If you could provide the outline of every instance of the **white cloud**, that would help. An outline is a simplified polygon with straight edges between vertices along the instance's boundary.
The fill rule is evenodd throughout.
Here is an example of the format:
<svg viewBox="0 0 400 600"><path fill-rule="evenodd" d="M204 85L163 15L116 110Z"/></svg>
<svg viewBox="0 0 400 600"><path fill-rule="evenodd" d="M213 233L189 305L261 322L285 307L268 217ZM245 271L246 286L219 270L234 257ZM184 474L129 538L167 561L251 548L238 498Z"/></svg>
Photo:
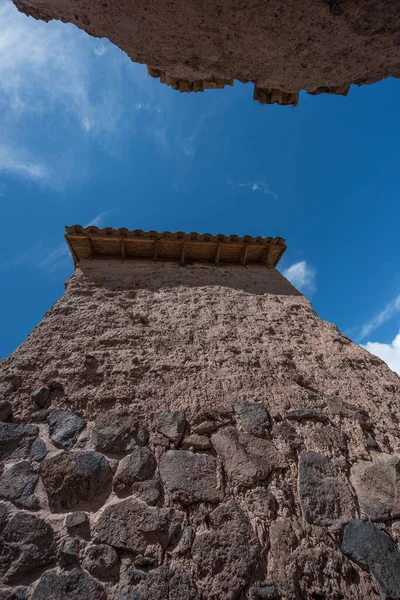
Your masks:
<svg viewBox="0 0 400 600"><path fill-rule="evenodd" d="M135 110L138 111L144 111L148 113L154 113L154 112L159 114L163 111L161 109L158 105L154 105L146 102L139 101L135 103Z"/></svg>
<svg viewBox="0 0 400 600"><path fill-rule="evenodd" d="M132 97L126 100L122 93L122 80L128 81L134 102L143 96L150 107L150 102L146 91L144 67L133 64L125 54L106 40L100 42L72 25L54 21L47 23L30 18L19 12L10 0L0 0L0 172L28 178L37 183L63 189L70 181L79 181L86 173L87 163L78 157L85 151L82 145L94 141L110 152L120 152L119 138L135 122L127 117L132 114ZM119 127L122 120L125 127Z"/></svg>
<svg viewBox="0 0 400 600"><path fill-rule="evenodd" d="M247 189L254 192L258 192L272 196L276 200L279 198L277 194L271 190L269 185L263 180L258 180L258 181L247 183L238 183L237 186L243 188ZM235 185L232 180L228 178L229 184L234 187Z"/></svg>
<svg viewBox="0 0 400 600"><path fill-rule="evenodd" d="M197 152L198 148L197 139L201 132L204 126L206 116L207 115L203 114L198 121L191 135L185 138L184 139L183 148L183 152L186 157L194 158Z"/></svg>
<svg viewBox="0 0 400 600"><path fill-rule="evenodd" d="M390 369L400 375L400 331L391 343L388 344L376 342L369 342L361 346L373 354L377 356L387 363Z"/></svg>
<svg viewBox="0 0 400 600"><path fill-rule="evenodd" d="M5 146L0 143L0 171L4 171L28 178L43 182L50 180L50 174L46 165L36 162L32 159L24 155L23 151L18 151L11 146Z"/></svg>
<svg viewBox="0 0 400 600"><path fill-rule="evenodd" d="M385 308L372 319L363 325L361 332L361 340L368 336L371 332L379 327L384 323L393 317L396 313L400 312L400 295L399 295L386 305Z"/></svg>
<svg viewBox="0 0 400 600"><path fill-rule="evenodd" d="M295 263L283 271L283 275L299 290L304 293L312 294L316 289L316 270L305 262L307 261L301 261L296 263Z"/></svg>
<svg viewBox="0 0 400 600"><path fill-rule="evenodd" d="M101 44L95 47L94 47L93 51L96 56L100 57L104 55L107 51L107 50L106 46L102 43Z"/></svg>

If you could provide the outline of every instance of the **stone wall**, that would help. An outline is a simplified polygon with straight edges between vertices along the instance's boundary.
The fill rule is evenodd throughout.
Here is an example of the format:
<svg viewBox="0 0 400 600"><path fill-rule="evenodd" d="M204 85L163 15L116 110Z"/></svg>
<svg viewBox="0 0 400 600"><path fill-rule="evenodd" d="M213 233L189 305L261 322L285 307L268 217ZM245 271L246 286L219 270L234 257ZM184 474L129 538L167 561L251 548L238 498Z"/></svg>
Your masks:
<svg viewBox="0 0 400 600"><path fill-rule="evenodd" d="M400 379L379 360L354 345L333 326L320 320L307 302L277 271L261 267L229 267L92 261L81 265L68 282L65 294L18 350L0 364L0 600L116 599L121 600L156 600L357 599L400 598Z"/></svg>
<svg viewBox="0 0 400 600"><path fill-rule="evenodd" d="M361 85L400 75L400 48L398 32L400 17L400 4L393 0L273 0L263 1L203 0L199 2L132 0L24 0L13 0L18 9L31 16L47 21L54 19L72 23L94 36L107 38L124 50L133 61L149 65L153 73L165 74L172 86L182 91L201 90L205 82L223 82L235 80L255 83L255 98L265 103L296 104L299 91L304 90L313 93L339 93L351 84Z"/></svg>

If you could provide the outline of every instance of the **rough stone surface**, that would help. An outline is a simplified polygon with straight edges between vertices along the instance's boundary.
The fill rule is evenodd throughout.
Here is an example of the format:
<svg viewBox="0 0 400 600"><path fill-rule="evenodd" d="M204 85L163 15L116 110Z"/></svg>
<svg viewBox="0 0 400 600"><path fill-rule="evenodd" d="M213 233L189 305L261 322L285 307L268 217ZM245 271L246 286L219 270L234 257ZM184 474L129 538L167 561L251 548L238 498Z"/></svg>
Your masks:
<svg viewBox="0 0 400 600"><path fill-rule="evenodd" d="M285 412L285 418L289 420L302 421L313 420L325 423L325 422L329 421L328 415L319 410L311 409L298 409Z"/></svg>
<svg viewBox="0 0 400 600"><path fill-rule="evenodd" d="M200 451L205 451L211 449L211 443L208 437L204 435L200 435L195 433L184 438L181 445L183 449L186 449Z"/></svg>
<svg viewBox="0 0 400 600"><path fill-rule="evenodd" d="M109 454L123 454L128 452L137 445L141 446L146 444L148 437L148 431L137 421L133 415L114 410L111 410L99 415L96 419L92 434L93 444L96 450Z"/></svg>
<svg viewBox="0 0 400 600"><path fill-rule="evenodd" d="M150 507L134 498L130 498L115 504L108 506L101 515L96 526L96 540L123 550L144 554L148 545L158 544L165 550L171 544L177 541L180 535L183 515L174 509Z"/></svg>
<svg viewBox="0 0 400 600"><path fill-rule="evenodd" d="M349 486L336 470L328 458L316 452L302 452L299 459L299 494L304 517L306 522L326 527L338 528L354 517L355 507Z"/></svg>
<svg viewBox="0 0 400 600"><path fill-rule="evenodd" d="M68 568L79 565L79 554L80 546L78 538L68 538L63 541L59 550L58 557L59 564L64 568Z"/></svg>
<svg viewBox="0 0 400 600"><path fill-rule="evenodd" d="M0 583L13 583L22 577L50 563L54 558L54 540L53 531L49 524L34 515L23 512L19 512L8 518L0 534Z"/></svg>
<svg viewBox="0 0 400 600"><path fill-rule="evenodd" d="M247 491L245 498L248 504L249 510L252 514L262 519L271 521L276 517L278 505L275 496L270 492L260 487Z"/></svg>
<svg viewBox="0 0 400 600"><path fill-rule="evenodd" d="M267 428L269 427L269 416L265 406L259 403L239 403L234 405L234 410L238 417L239 423L242 429L247 432L257 436L264 436Z"/></svg>
<svg viewBox="0 0 400 600"><path fill-rule="evenodd" d="M191 574L178 571L173 571L165 567L159 567L142 576L141 580L133 586L129 584L121 593L119 598L134 600L164 600L168 597L168 600L202 600L201 596L198 590Z"/></svg>
<svg viewBox="0 0 400 600"><path fill-rule="evenodd" d="M132 491L133 484L139 481L149 480L153 475L157 465L156 460L152 452L146 447L138 447L133 450L131 454L120 461L114 480L114 490L120 494L126 494Z"/></svg>
<svg viewBox="0 0 400 600"><path fill-rule="evenodd" d="M41 462L46 456L48 451L45 443L41 438L37 438L33 443L31 447L30 454L30 458L38 462Z"/></svg>
<svg viewBox="0 0 400 600"><path fill-rule="evenodd" d="M96 544L88 546L83 562L84 568L93 576L101 580L112 580L118 578L120 564L117 552L114 548L106 544Z"/></svg>
<svg viewBox="0 0 400 600"><path fill-rule="evenodd" d="M355 507L350 479L360 465L369 469L382 459L382 471L363 477L371 495L394 514L395 500L392 484L400 445L399 378L380 361L341 335L333 325L320 321L306 301L274 270L256 266L237 267L196 264L181 267L172 263L100 261L82 262L67 283L65 294L12 356L0 362L0 396L13 404L13 422L0 423L0 444L4 473L21 461L28 461L42 473L34 491L41 503L35 518L29 508L20 513L34 518L25 535L42 531L35 543L3 543L4 534L19 508L11 501L0 502L0 571L11 579L0 583L13 589L26 588L29 600L44 570L52 570L63 596L64 578L75 563L64 563L59 551L69 537L79 546L79 563L82 570L88 548L104 544L115 549L121 563L119 573L104 568L104 588L110 599L211 600L249 600L254 590L259 594L273 584L280 599L379 600L380 593L373 569L341 553L342 527L348 518L364 514L361 491ZM189 466L202 461L216 465L211 491L219 494L215 502L203 501L183 505L174 500L166 479L161 481L162 463L171 452L190 457ZM72 411L88 421L77 442L86 450L59 452L49 438L48 413L60 409ZM124 501L111 492L113 479L133 452L140 455L152 453L158 465L150 479L134 481ZM187 423L179 446L154 427L154 414L184 411ZM41 383L57 380L60 387L51 387L51 408L33 413L32 391ZM189 486L184 465L169 473L190 498L199 483ZM305 465L305 488L299 489L300 453L321 458ZM328 415L329 422L312 418L287 420L285 414L298 411ZM46 443L49 453L40 465L32 459L40 439ZM394 517L387 520L388 529L398 545L400 536ZM204 438L187 453L186 440L195 435ZM106 449L108 459L93 451L95 443ZM44 522L55 530L49 538L39 524ZM42 588L42 597L52 597Z"/></svg>
<svg viewBox="0 0 400 600"><path fill-rule="evenodd" d="M158 481L150 480L140 481L133 483L131 491L132 495L136 497L151 506L159 504L161 498L161 494L160 485Z"/></svg>
<svg viewBox="0 0 400 600"><path fill-rule="evenodd" d="M4 470L0 477L0 498L6 500L13 502L18 507L30 509L35 509L39 507L39 499L34 495L35 488L38 478L38 474L29 461L21 461L12 465Z"/></svg>
<svg viewBox="0 0 400 600"><path fill-rule="evenodd" d="M12 406L10 402L6 400L2 400L4 401L0 401L0 422L6 421L12 414Z"/></svg>
<svg viewBox="0 0 400 600"><path fill-rule="evenodd" d="M90 532L90 525L88 515L84 512L78 511L67 515L65 521L65 525L67 529L71 534L75 534L84 537L88 537L88 533Z"/></svg>
<svg viewBox="0 0 400 600"><path fill-rule="evenodd" d="M11 588L7 587L9 588L0 588L0 600L27 600L27 592L26 588L22 587L15 588Z"/></svg>
<svg viewBox="0 0 400 600"><path fill-rule="evenodd" d="M323 528L309 525L295 518L282 517L271 523L269 530L269 555L268 580L273 581L279 592L281 598L292 600L303 598L317 599L322 597L327 599L334 598L340 599L355 598L362 600L373 598L378 600L379 596L370 576L345 557L339 550L335 539Z"/></svg>
<svg viewBox="0 0 400 600"><path fill-rule="evenodd" d="M38 427L33 425L24 425L0 422L0 460L12 459L13 460L28 458L32 445L37 437L38 435Z"/></svg>
<svg viewBox="0 0 400 600"><path fill-rule="evenodd" d="M50 393L50 387L46 385L45 385L36 389L32 394L32 398L36 404L38 406L41 408L45 407L47 403Z"/></svg>
<svg viewBox="0 0 400 600"><path fill-rule="evenodd" d="M359 504L369 518L375 521L386 521L386 520L400 517L400 455L390 455L374 452L372 454L372 462L362 461L356 463L352 466L350 480L357 494Z"/></svg>
<svg viewBox="0 0 400 600"><path fill-rule="evenodd" d="M82 506L89 502L100 503L109 492L109 486L111 482L111 471L108 461L99 453L92 451L81 451L77 452L63 452L44 461L40 467L40 473L48 498L51 510L55 512L59 512L65 509Z"/></svg>
<svg viewBox="0 0 400 600"><path fill-rule="evenodd" d="M183 436L186 426L186 422L185 413L182 411L171 411L167 412L163 412L159 413L154 416L154 426L157 431L162 434L175 444L179 444Z"/></svg>
<svg viewBox="0 0 400 600"><path fill-rule="evenodd" d="M368 567L376 580L379 586L382 597L395 600L400 598L400 551L388 534L373 524L362 520L353 520L345 526L342 547L342 551L354 560Z"/></svg>
<svg viewBox="0 0 400 600"><path fill-rule="evenodd" d="M241 81L255 81L260 88L278 88L289 92L304 89L310 92L326 91L351 83L369 83L400 74L400 53L398 40L399 4L390 0L310 0L303 2L273 0L263 3L249 2L238 5L226 0L183 4L177 0L162 4L140 0L135 2L110 0L106 5L100 1L74 0L68 3L33 0L14 0L20 11L46 21L53 19L70 22L97 37L106 37L121 48L136 62L145 63L183 80L237 79Z"/></svg>
<svg viewBox="0 0 400 600"><path fill-rule="evenodd" d="M184 528L181 538L177 546L172 552L172 554L177 555L184 555L188 553L193 543L195 536L195 532L193 527L189 526Z"/></svg>
<svg viewBox="0 0 400 600"><path fill-rule="evenodd" d="M51 439L56 446L68 450L75 445L79 434L86 424L84 420L70 410L58 409L49 412L47 419L49 426L49 431Z"/></svg>
<svg viewBox="0 0 400 600"><path fill-rule="evenodd" d="M108 600L103 586L89 575L77 567L65 574L59 574L49 571L42 575L31 597L31 600Z"/></svg>
<svg viewBox="0 0 400 600"><path fill-rule="evenodd" d="M233 427L226 427L213 434L211 440L213 446L217 453L221 458L228 476L232 482L243 485L249 486L263 480L267 479L271 472L275 469L280 469L286 466L283 458L276 447L270 441L258 438L249 434L239 432Z"/></svg>
<svg viewBox="0 0 400 600"><path fill-rule="evenodd" d="M159 463L160 477L165 487L171 495L172 499L186 505L198 502L217 502L223 497L219 488L217 478L217 461L214 457L203 454L197 454L187 451L176 451L172 450L164 453L161 457Z"/></svg>
<svg viewBox="0 0 400 600"><path fill-rule="evenodd" d="M227 600L234 600L240 597L247 584L256 573L258 568L260 557L260 548L246 516L234 502L220 505L209 515L211 529L197 535L192 547L192 554L195 567L195 571L199 586L206 598L223 598Z"/></svg>

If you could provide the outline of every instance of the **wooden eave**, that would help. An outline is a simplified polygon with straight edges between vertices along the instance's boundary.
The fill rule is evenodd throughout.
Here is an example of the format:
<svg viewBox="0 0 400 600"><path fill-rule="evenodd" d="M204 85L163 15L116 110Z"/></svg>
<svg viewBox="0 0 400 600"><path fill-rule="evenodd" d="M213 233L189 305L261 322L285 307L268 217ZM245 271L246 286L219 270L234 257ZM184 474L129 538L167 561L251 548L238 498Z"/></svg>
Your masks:
<svg viewBox="0 0 400 600"><path fill-rule="evenodd" d="M285 239L281 238L241 236L217 234L219 235L176 232L177 233L149 231L107 228L101 229L95 226L83 227L79 225L66 226L65 238L72 255L75 266L82 260L107 259L133 260L138 259L173 261L184 264L196 261L207 262L217 264L262 264L268 267L276 267L286 249Z"/></svg>

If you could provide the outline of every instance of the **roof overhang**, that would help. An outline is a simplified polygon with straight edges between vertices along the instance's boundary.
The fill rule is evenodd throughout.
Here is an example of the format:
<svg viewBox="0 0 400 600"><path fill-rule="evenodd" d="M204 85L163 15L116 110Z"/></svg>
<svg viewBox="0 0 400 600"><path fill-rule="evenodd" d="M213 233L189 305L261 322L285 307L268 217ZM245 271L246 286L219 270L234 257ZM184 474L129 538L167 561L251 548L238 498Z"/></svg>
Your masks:
<svg viewBox="0 0 400 600"><path fill-rule="evenodd" d="M107 228L101 229L95 226L83 227L79 225L66 227L65 238L71 252L75 266L82 260L101 259L112 259L133 260L141 259L171 261L179 262L184 264L196 261L207 262L217 264L261 264L271 268L276 266L286 250L285 240L281 238L241 236L217 234L219 235L176 232L177 233L149 231Z"/></svg>

